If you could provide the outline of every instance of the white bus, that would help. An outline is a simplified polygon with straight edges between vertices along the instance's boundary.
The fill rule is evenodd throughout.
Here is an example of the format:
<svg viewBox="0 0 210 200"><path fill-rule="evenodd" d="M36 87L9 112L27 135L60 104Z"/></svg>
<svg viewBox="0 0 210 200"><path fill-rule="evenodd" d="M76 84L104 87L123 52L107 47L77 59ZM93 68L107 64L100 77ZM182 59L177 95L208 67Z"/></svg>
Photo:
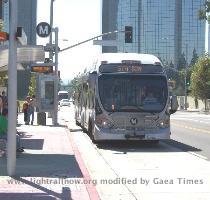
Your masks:
<svg viewBox="0 0 210 200"><path fill-rule="evenodd" d="M167 78L160 60L155 56L147 54L125 53L106 53L101 56L96 65L96 70L89 73L81 78L80 83L75 94L75 116L76 124L81 126L84 131L86 131L94 142L108 140L150 140L157 141L170 138L170 114L176 112L178 106L176 97L170 97L169 94Z"/></svg>
<svg viewBox="0 0 210 200"><path fill-rule="evenodd" d="M68 99L69 97L68 91L59 91L58 94L58 101L62 100L63 99Z"/></svg>

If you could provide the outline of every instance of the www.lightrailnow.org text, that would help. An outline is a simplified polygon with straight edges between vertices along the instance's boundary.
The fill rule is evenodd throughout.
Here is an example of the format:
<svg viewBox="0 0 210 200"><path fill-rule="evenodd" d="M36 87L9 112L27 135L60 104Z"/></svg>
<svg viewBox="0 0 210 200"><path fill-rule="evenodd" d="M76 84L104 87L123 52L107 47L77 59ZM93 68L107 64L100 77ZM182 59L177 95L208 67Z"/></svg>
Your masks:
<svg viewBox="0 0 210 200"><path fill-rule="evenodd" d="M138 184L145 185L147 186L151 184L158 185L169 185L173 184L186 185L200 185L204 184L204 180L202 179L189 178L179 177L172 179L166 179L156 177L151 179L141 178L135 178L131 179L125 178L105 179L99 179L101 180L96 179L92 179L72 178L60 178L54 179L39 177L41 178L30 178L26 180L28 181L38 185L53 184L69 185L70 184L90 184L94 185L101 184ZM26 184L25 181L10 179L9 181L8 179L8 184Z"/></svg>

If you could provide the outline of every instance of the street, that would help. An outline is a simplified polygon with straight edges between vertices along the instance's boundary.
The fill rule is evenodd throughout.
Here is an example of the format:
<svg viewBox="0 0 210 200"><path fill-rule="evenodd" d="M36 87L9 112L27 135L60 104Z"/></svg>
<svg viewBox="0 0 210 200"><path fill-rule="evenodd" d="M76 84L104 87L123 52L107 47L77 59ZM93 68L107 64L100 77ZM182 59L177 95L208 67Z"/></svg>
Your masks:
<svg viewBox="0 0 210 200"><path fill-rule="evenodd" d="M177 112L176 114L172 115L171 120L172 118L171 123L172 141L170 141L171 144L176 146L184 151L186 151L191 152L204 158L210 160L210 115L202 114L191 112Z"/></svg>
<svg viewBox="0 0 210 200"><path fill-rule="evenodd" d="M209 187L210 189L210 164L208 160L210 150L207 146L208 141L210 141L210 136L208 132L208 122L209 116L195 113L185 113L177 112L172 118L172 140L162 142L158 145L149 144L144 142L125 142L127 143L118 142L104 143L96 145L93 144L87 134L83 133L80 127L76 126L74 120L74 109L72 104L71 107L60 107L59 116L60 123L67 124L70 129L74 141L78 148L86 166L91 176L102 199L159 199L196 199L200 198L206 200L210 198ZM192 120L188 120L189 116Z"/></svg>

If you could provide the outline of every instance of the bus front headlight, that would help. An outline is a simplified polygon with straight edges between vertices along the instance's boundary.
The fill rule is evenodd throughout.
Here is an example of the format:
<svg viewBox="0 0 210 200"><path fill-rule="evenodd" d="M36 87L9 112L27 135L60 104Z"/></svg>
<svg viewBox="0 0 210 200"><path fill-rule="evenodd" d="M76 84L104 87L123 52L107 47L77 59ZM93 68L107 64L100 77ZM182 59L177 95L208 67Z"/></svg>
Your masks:
<svg viewBox="0 0 210 200"><path fill-rule="evenodd" d="M112 122L104 116L97 116L95 120L96 125L100 127L101 128L112 128L114 126Z"/></svg>
<svg viewBox="0 0 210 200"><path fill-rule="evenodd" d="M165 128L169 127L170 123L170 120L168 119L164 119L166 120L161 120L159 123L159 127L161 128Z"/></svg>

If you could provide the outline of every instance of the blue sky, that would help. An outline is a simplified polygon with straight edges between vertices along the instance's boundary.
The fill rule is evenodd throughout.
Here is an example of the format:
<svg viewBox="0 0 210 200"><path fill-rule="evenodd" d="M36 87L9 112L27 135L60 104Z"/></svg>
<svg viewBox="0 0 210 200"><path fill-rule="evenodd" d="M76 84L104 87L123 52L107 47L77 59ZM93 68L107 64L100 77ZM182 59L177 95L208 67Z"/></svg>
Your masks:
<svg viewBox="0 0 210 200"><path fill-rule="evenodd" d="M54 0L54 27L59 27L59 47L62 49L95 36L101 34L101 15L100 0ZM91 67L94 57L100 53L100 46L94 46L91 41L87 43L78 46L59 54L59 69L61 72L61 76L62 80L66 81L71 79L76 76L79 72L83 72L85 68ZM37 23L44 21L50 23L50 0L38 0L37 19ZM49 38L45 39L42 39L37 36L37 44L46 44L49 40ZM63 41L64 39L69 41Z"/></svg>

